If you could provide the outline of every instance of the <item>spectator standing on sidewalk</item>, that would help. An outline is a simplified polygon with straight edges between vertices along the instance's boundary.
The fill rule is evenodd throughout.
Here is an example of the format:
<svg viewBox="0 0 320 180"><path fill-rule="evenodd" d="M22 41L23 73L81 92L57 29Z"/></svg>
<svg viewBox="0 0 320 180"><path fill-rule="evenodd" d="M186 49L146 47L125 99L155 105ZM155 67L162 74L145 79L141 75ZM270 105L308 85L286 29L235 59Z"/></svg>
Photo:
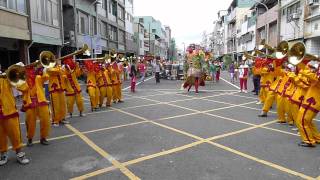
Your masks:
<svg viewBox="0 0 320 180"><path fill-rule="evenodd" d="M215 65L216 67L216 82L219 82L220 78L221 66L220 62L216 61Z"/></svg>
<svg viewBox="0 0 320 180"><path fill-rule="evenodd" d="M212 83L213 82L215 81L216 67L214 63L214 61L212 61L210 65L210 71L212 79Z"/></svg>
<svg viewBox="0 0 320 180"><path fill-rule="evenodd" d="M229 66L230 80L233 84L235 81L235 66L233 61Z"/></svg>
<svg viewBox="0 0 320 180"><path fill-rule="evenodd" d="M240 87L240 92L248 93L247 92L247 81L249 70L249 66L242 61L240 67L239 66L239 71Z"/></svg>
<svg viewBox="0 0 320 180"><path fill-rule="evenodd" d="M155 75L156 83L160 83L160 76L161 66L159 60L156 60L156 61L153 65L155 71Z"/></svg>
<svg viewBox="0 0 320 180"><path fill-rule="evenodd" d="M140 60L138 66L138 70L140 74L140 78L141 76L140 81L143 82L144 82L145 78L145 75L146 67L143 61Z"/></svg>
<svg viewBox="0 0 320 180"><path fill-rule="evenodd" d="M136 81L137 73L136 62L134 58L132 61L132 63L130 67L130 71L129 75L131 79L130 78L131 82L131 92L135 93L133 92L135 92Z"/></svg>

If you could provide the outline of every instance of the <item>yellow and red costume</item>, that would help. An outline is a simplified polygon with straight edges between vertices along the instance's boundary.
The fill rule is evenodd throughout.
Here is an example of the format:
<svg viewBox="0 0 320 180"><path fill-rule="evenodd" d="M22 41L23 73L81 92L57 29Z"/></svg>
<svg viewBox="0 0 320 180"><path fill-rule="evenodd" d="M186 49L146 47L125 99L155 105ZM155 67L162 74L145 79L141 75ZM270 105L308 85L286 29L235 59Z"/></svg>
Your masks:
<svg viewBox="0 0 320 180"><path fill-rule="evenodd" d="M112 89L113 95L113 101L122 102L122 83L120 77L121 72L120 71L118 67L118 65L116 61L114 61L111 65L112 69L111 74L111 79L113 87Z"/></svg>
<svg viewBox="0 0 320 180"><path fill-rule="evenodd" d="M265 103L270 85L274 80L275 77L273 69L267 65L263 67L260 72L261 77L260 82L260 89L259 98L261 103Z"/></svg>
<svg viewBox="0 0 320 180"><path fill-rule="evenodd" d="M16 106L15 99L12 92L11 86L9 82L6 78L0 78L0 153L4 153L8 151L8 144L7 139L8 137L12 145L12 149L16 151L19 151L22 147L23 146L22 141L20 128L19 115Z"/></svg>
<svg viewBox="0 0 320 180"><path fill-rule="evenodd" d="M62 122L65 118L66 114L66 103L64 91L65 91L65 82L63 79L63 71L60 66L55 66L57 67L47 69L46 72L49 78L49 90L51 102L51 106L52 118L54 124L58 124Z"/></svg>
<svg viewBox="0 0 320 180"><path fill-rule="evenodd" d="M35 134L36 121L38 117L40 121L40 136L41 140L47 139L49 135L50 129L50 116L49 111L48 102L45 96L44 90L43 88L44 82L48 80L48 76L38 74L37 76L35 73L33 67L27 67L27 79L26 83L16 88L23 93L23 102L22 111L27 113L26 114L27 139L32 142L32 140Z"/></svg>
<svg viewBox="0 0 320 180"><path fill-rule="evenodd" d="M85 61L86 68L88 72L87 73L87 90L90 98L91 106L92 111L98 108L99 100L99 89L97 85L97 80L96 74L97 68L93 61Z"/></svg>
<svg viewBox="0 0 320 180"><path fill-rule="evenodd" d="M313 72L309 69L306 69L301 72L302 76L306 77L308 78L310 82L310 86L304 96L300 96L303 97L303 102L299 110L297 118L297 126L299 130L302 141L304 143L311 145L313 145L320 142L320 135L314 122L312 121L316 116L320 109L320 98L319 94L320 84L320 75L319 70L318 68L317 72Z"/></svg>
<svg viewBox="0 0 320 180"><path fill-rule="evenodd" d="M84 110L84 106L83 97L81 92L81 88L79 84L77 78L83 73L77 64L75 64L74 67L67 67L64 73L65 82L66 84L66 90L65 94L67 99L67 106L68 112L71 116L73 112L74 103L76 102L78 110L79 110L81 116Z"/></svg>

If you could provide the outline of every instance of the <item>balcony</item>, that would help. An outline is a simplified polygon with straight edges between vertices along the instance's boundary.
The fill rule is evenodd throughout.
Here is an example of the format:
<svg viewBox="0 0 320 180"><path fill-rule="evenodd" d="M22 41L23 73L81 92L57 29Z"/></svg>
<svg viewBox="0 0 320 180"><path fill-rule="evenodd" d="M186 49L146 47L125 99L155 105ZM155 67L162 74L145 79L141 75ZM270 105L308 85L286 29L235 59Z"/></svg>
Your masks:
<svg viewBox="0 0 320 180"><path fill-rule="evenodd" d="M320 0L308 0L308 5L312 8L319 7L320 3Z"/></svg>
<svg viewBox="0 0 320 180"><path fill-rule="evenodd" d="M257 17L257 29L263 27L261 26L266 26L264 25L269 24L277 20L278 18L278 12L279 6L277 5L275 6L268 11L262 14Z"/></svg>

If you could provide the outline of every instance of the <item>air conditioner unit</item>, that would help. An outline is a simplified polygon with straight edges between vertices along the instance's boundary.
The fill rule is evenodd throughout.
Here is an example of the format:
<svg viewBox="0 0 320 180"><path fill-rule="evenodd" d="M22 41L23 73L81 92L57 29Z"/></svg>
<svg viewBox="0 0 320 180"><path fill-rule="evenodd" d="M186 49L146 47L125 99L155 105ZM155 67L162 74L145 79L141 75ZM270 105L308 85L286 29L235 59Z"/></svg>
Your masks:
<svg viewBox="0 0 320 180"><path fill-rule="evenodd" d="M319 0L309 0L309 2L308 0L309 4L308 2L309 6L319 6Z"/></svg>
<svg viewBox="0 0 320 180"><path fill-rule="evenodd" d="M293 13L291 16L291 19L294 20L298 20L300 17L301 16L297 13Z"/></svg>

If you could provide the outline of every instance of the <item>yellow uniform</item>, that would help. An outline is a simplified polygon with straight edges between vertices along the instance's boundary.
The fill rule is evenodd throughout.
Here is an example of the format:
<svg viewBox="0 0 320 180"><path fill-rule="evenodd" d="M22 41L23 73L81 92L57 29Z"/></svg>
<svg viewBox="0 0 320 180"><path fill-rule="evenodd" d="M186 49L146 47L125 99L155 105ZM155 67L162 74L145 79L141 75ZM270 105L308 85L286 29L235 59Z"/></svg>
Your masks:
<svg viewBox="0 0 320 180"><path fill-rule="evenodd" d="M56 68L51 68L46 70L47 75L49 75L49 90L51 102L52 116L53 122L54 124L58 124L62 122L65 118L66 114L66 103L64 91L65 91L65 81L63 81L63 73L61 67L54 67Z"/></svg>
<svg viewBox="0 0 320 180"><path fill-rule="evenodd" d="M313 145L320 142L320 135L318 131L314 122L312 121L316 116L320 109L320 100L319 91L320 87L319 74L311 72L310 70L306 69L307 70L303 70L302 74L310 80L311 84L306 93L303 97L303 102L299 110L297 118L297 126L299 130L302 141L303 142L307 144Z"/></svg>
<svg viewBox="0 0 320 180"><path fill-rule="evenodd" d="M45 139L49 136L50 126L50 117L48 103L46 98L45 95L43 87L44 82L48 80L47 76L36 75L35 79L34 80L34 84L29 85L26 83L18 88L23 94L23 102L22 111L26 112L26 117L27 137L32 143L32 140L35 134L36 125L36 121L37 117L39 118L40 122L40 136L41 140Z"/></svg>
<svg viewBox="0 0 320 180"><path fill-rule="evenodd" d="M12 145L12 149L16 151L19 151L23 145L22 146L22 141L20 127L19 116L18 112L16 108L15 100L12 91L11 86L8 80L4 78L0 78L0 152L3 153L8 151L8 144L7 139L8 137Z"/></svg>
<svg viewBox="0 0 320 180"><path fill-rule="evenodd" d="M259 96L260 102L265 103L265 102L267 95L270 84L274 81L274 77L275 77L273 72L268 69L270 68L266 67L263 67L261 70L260 75L261 73L260 86L260 91Z"/></svg>
<svg viewBox="0 0 320 180"><path fill-rule="evenodd" d="M277 108L278 122L282 123L286 122L286 105L285 103L287 102L286 100L285 93L289 86L290 86L291 82L291 80L287 74L288 73L283 70L282 71L281 82L277 90ZM288 119L287 120L287 121L289 124L293 124L293 119ZM289 117L291 118L291 116L287 116Z"/></svg>
<svg viewBox="0 0 320 180"><path fill-rule="evenodd" d="M118 65L115 61L112 65L111 78L111 79L113 86L113 100L118 102L122 102L122 83L120 77L121 72L120 71L118 67Z"/></svg>
<svg viewBox="0 0 320 180"><path fill-rule="evenodd" d="M69 112L71 116L73 112L73 108L75 101L76 103L81 116L83 111L84 111L84 107L83 98L81 93L81 89L77 79L82 73L81 69L77 66L76 65L76 69L73 71L72 72L68 70L65 71L64 76L66 84L66 90L67 104L68 114Z"/></svg>
<svg viewBox="0 0 320 180"><path fill-rule="evenodd" d="M101 70L97 73L97 78L98 86L100 94L99 103L99 105L101 108L104 102L104 100L107 96L107 83L106 78L104 74L104 70L103 69Z"/></svg>
<svg viewBox="0 0 320 180"><path fill-rule="evenodd" d="M92 111L97 108L98 108L99 98L99 88L97 86L96 77L96 73L93 71L89 71L87 75L87 85L88 93L90 97Z"/></svg>

